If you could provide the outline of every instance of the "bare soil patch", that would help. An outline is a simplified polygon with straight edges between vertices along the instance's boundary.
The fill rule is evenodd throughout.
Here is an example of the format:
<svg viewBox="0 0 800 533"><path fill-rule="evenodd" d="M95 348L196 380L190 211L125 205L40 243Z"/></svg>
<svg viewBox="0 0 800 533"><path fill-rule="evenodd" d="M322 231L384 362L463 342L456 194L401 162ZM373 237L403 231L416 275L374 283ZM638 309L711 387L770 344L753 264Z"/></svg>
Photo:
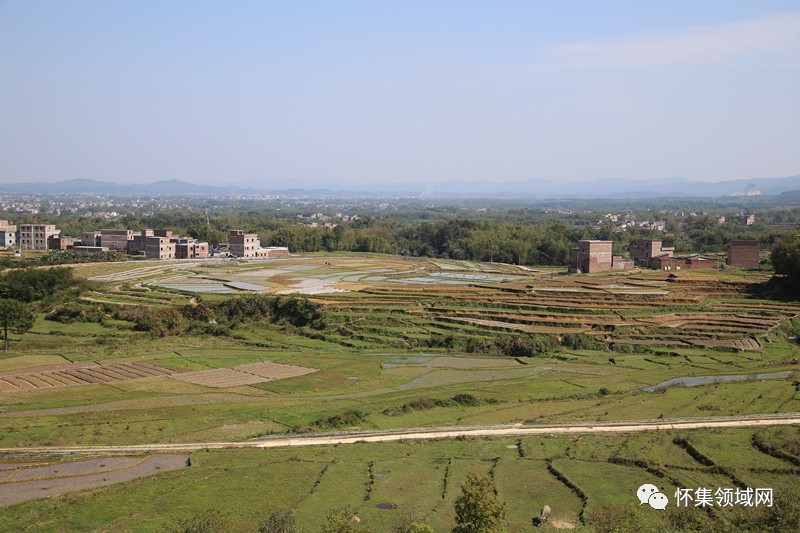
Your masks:
<svg viewBox="0 0 800 533"><path fill-rule="evenodd" d="M229 387L243 385L248 385L298 376L316 371L316 369L266 361L266 362L247 364L232 368L224 368L174 374L172 378L211 387Z"/></svg>
<svg viewBox="0 0 800 533"><path fill-rule="evenodd" d="M0 481L0 506L7 506L29 500L59 495L64 493L127 481L161 472L188 467L189 454L160 454L158 455L131 457L108 457L69 462L37 463L4 464L4 471L11 474Z"/></svg>
<svg viewBox="0 0 800 533"><path fill-rule="evenodd" d="M50 365L19 370L0 372L0 393L7 393L68 386L109 383L142 378L170 376L176 372L174 370L146 361L135 361L103 365L93 362L66 363L59 365Z"/></svg>

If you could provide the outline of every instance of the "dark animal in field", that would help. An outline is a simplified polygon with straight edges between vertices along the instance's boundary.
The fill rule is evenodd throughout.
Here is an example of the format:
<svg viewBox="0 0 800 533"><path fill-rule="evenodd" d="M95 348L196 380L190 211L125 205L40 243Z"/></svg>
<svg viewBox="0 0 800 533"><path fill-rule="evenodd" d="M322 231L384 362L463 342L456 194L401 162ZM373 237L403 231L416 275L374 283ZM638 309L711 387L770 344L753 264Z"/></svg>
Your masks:
<svg viewBox="0 0 800 533"><path fill-rule="evenodd" d="M616 365L616 361L615 358L610 358L608 359L609 363Z"/></svg>

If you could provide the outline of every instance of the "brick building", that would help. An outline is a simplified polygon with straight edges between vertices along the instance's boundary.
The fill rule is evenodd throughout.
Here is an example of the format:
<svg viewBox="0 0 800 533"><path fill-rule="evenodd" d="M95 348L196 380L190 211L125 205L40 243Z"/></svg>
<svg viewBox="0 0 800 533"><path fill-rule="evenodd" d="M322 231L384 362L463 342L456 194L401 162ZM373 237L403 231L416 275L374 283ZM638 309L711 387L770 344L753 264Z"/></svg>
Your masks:
<svg viewBox="0 0 800 533"><path fill-rule="evenodd" d="M760 259L759 242L756 240L732 240L729 244L726 265L733 268L739 268L754 269L759 267Z"/></svg>
<svg viewBox="0 0 800 533"><path fill-rule="evenodd" d="M60 250L62 251L73 248L75 244L77 239L73 237L63 236L59 234L51 235L48 239L48 250Z"/></svg>
<svg viewBox="0 0 800 533"><path fill-rule="evenodd" d="M621 256L614 256L612 249L612 241L596 240L582 240L578 242L578 247L571 250L572 254L572 258L569 270L572 272L593 273L614 270L624 270L633 267L633 261L624 261Z"/></svg>
<svg viewBox="0 0 800 533"><path fill-rule="evenodd" d="M108 248L109 250L128 251L128 242L133 239L134 231L125 229L121 230L117 229L101 229L100 246Z"/></svg>
<svg viewBox="0 0 800 533"><path fill-rule="evenodd" d="M86 232L81 239L81 245L89 247L101 247L101 232L98 231Z"/></svg>
<svg viewBox="0 0 800 533"><path fill-rule="evenodd" d="M209 246L207 242L200 242L192 238L179 238L177 239L173 239L175 246L175 257L179 259L199 259L208 257Z"/></svg>
<svg viewBox="0 0 800 533"><path fill-rule="evenodd" d="M144 249L144 256L150 259L174 259L176 255L175 248L176 250L175 244L171 242L169 237L148 236L143 237Z"/></svg>
<svg viewBox="0 0 800 533"><path fill-rule="evenodd" d="M639 239L633 242L629 248L631 259L636 267L650 268L650 260L655 257L666 255L668 257L672 257L674 252L674 247L664 247L661 240Z"/></svg>

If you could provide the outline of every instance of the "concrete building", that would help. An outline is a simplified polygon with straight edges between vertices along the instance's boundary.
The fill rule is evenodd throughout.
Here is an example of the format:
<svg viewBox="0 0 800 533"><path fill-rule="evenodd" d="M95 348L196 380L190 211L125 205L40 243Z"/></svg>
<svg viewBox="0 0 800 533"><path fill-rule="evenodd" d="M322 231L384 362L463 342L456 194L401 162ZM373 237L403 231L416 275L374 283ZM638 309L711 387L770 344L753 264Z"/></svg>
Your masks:
<svg viewBox="0 0 800 533"><path fill-rule="evenodd" d="M24 250L47 250L48 246L48 238L59 233L55 225L49 224L23 224L19 226L19 247Z"/></svg>
<svg viewBox="0 0 800 533"><path fill-rule="evenodd" d="M200 242L192 238L179 238L173 239L175 246L175 257L179 259L199 259L208 257L209 246L207 242Z"/></svg>
<svg viewBox="0 0 800 533"><path fill-rule="evenodd" d="M759 242L756 240L732 240L729 244L726 266L734 268L739 268L754 269L759 267L760 259Z"/></svg>
<svg viewBox="0 0 800 533"><path fill-rule="evenodd" d="M649 268L660 270L687 270L709 268L716 268L718 264L717 260L703 257L696 254L684 257L675 257L665 254L650 259L649 264Z"/></svg>
<svg viewBox="0 0 800 533"><path fill-rule="evenodd" d="M48 250L60 250L62 251L73 248L75 244L77 239L73 237L63 236L59 234L48 236Z"/></svg>
<svg viewBox="0 0 800 533"><path fill-rule="evenodd" d="M229 235L229 253L237 257L244 258L263 258L289 256L289 250L285 247L270 247L262 248L257 234L247 234L240 230L230 230Z"/></svg>
<svg viewBox="0 0 800 533"><path fill-rule="evenodd" d="M145 229L133 235L127 246L127 254L135 256L145 254L145 238L154 236L154 230L150 229Z"/></svg>
<svg viewBox="0 0 800 533"><path fill-rule="evenodd" d="M276 257L285 257L289 256L289 251L288 247L266 247L261 249L263 255L261 256L271 258Z"/></svg>
<svg viewBox="0 0 800 533"><path fill-rule="evenodd" d="M614 270L624 270L633 267L633 261L624 261L621 256L614 256L612 250L612 241L594 240L580 240L577 248L572 249L572 259L570 267L570 272L592 273Z"/></svg>
<svg viewBox="0 0 800 533"><path fill-rule="evenodd" d="M674 247L664 247L661 240L639 239L633 242L629 248L631 259L636 267L648 268L650 260L655 257L661 256L665 254L669 257L673 257Z"/></svg>
<svg viewBox="0 0 800 533"><path fill-rule="evenodd" d="M72 251L79 252L87 252L91 253L102 252L109 252L108 248L99 246L94 246L76 245L72 247Z"/></svg>
<svg viewBox="0 0 800 533"><path fill-rule="evenodd" d="M229 250L232 255L243 258L256 257L257 250L261 249L260 241L257 234L247 234L242 231L244 230L230 230L229 235Z"/></svg>
<svg viewBox="0 0 800 533"><path fill-rule="evenodd" d="M144 255L150 259L175 259L175 244L167 237L147 236L143 238L144 244Z"/></svg>
<svg viewBox="0 0 800 533"><path fill-rule="evenodd" d="M101 232L100 246L106 247L110 250L124 251L128 251L128 241L132 240L134 233L132 230L122 229L103 229Z"/></svg>
<svg viewBox="0 0 800 533"><path fill-rule="evenodd" d="M5 248L13 248L16 244L16 233L17 229L16 225L11 225L5 220L0 220L0 247Z"/></svg>
<svg viewBox="0 0 800 533"><path fill-rule="evenodd" d="M101 232L98 231L86 232L81 239L81 246L96 247L101 246Z"/></svg>

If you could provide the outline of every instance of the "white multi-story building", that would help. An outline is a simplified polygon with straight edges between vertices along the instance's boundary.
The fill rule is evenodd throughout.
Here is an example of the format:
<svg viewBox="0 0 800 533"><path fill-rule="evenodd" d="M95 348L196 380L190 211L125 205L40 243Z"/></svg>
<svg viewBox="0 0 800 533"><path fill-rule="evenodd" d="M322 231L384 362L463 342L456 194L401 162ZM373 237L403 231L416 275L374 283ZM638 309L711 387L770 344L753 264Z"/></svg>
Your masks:
<svg viewBox="0 0 800 533"><path fill-rule="evenodd" d="M21 224L19 227L19 247L23 250L48 250L48 238L60 233L53 224Z"/></svg>
<svg viewBox="0 0 800 533"><path fill-rule="evenodd" d="M5 220L0 220L0 247L11 248L15 247L16 241L16 234L17 228L15 225L11 225Z"/></svg>

